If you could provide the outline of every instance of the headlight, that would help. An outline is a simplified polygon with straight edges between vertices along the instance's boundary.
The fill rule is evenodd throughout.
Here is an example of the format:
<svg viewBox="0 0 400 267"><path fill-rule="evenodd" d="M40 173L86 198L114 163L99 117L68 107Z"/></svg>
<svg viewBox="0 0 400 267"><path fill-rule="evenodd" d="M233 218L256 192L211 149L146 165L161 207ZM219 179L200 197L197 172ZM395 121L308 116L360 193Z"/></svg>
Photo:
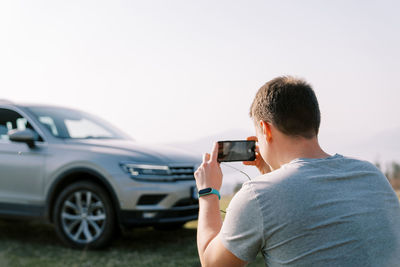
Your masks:
<svg viewBox="0 0 400 267"><path fill-rule="evenodd" d="M170 171L168 166L160 165L148 165L144 164L126 163L121 163L120 165L122 169L134 177L143 177L143 178L151 176L161 176L170 175Z"/></svg>

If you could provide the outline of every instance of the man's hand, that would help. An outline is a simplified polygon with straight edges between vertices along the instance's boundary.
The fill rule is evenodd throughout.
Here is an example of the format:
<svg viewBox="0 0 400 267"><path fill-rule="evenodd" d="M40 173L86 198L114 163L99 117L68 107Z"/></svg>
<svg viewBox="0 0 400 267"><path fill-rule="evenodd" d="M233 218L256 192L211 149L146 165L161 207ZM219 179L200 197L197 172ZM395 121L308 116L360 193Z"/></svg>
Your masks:
<svg viewBox="0 0 400 267"><path fill-rule="evenodd" d="M257 147L256 145L256 157L255 161L244 161L243 164L245 165L256 166L260 172L261 174L265 174L271 172L270 166L264 161L260 154L258 145ZM255 141L257 142L258 140L256 136L251 136L246 139L250 141Z"/></svg>
<svg viewBox="0 0 400 267"><path fill-rule="evenodd" d="M203 156L203 162L199 167L194 174L195 175L197 188L199 190L210 187L215 189L219 191L221 187L222 181L222 172L219 164L217 160L218 154L218 144L215 142L211 154L205 153Z"/></svg>
<svg viewBox="0 0 400 267"><path fill-rule="evenodd" d="M222 219L220 213L219 201L216 195L213 194L200 197L199 202L199 214L197 232L197 241L198 251L201 263L203 267L212 266L227 266L231 267L240 266L244 266L246 263L227 250L217 236L221 229L222 223ZM218 144L215 142L211 155L207 153L203 155L203 161L199 168L195 171L196 185L199 190L210 187L220 191L222 180L222 172L219 164L217 160L218 154Z"/></svg>

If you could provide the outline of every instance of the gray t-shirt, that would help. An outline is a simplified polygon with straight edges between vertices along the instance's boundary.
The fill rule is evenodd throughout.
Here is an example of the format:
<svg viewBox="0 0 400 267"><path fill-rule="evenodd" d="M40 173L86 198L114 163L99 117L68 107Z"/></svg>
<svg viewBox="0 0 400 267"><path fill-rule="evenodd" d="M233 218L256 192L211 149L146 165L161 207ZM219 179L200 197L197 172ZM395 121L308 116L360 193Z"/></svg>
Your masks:
<svg viewBox="0 0 400 267"><path fill-rule="evenodd" d="M261 250L267 266L400 266L400 207L398 198L385 177L375 166L367 162L349 158L337 154L328 158L320 159L296 159L276 170L244 183L241 189L234 197L229 205L219 237L226 248L243 261L252 261Z"/></svg>

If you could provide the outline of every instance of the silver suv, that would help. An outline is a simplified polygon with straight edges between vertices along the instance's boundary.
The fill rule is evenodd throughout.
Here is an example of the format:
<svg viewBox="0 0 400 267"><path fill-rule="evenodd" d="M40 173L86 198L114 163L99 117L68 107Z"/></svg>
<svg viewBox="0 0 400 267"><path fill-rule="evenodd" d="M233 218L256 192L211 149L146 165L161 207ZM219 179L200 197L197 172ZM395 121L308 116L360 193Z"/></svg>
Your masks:
<svg viewBox="0 0 400 267"><path fill-rule="evenodd" d="M178 150L140 145L114 127L94 116L78 110L44 105L20 105L5 101L0 101L0 216L4 218L42 218L54 224L58 235L67 245L77 248L99 248L108 244L119 227L152 226L163 228L178 228L188 221L198 219L198 202L194 178L194 170L200 162L198 158Z"/></svg>

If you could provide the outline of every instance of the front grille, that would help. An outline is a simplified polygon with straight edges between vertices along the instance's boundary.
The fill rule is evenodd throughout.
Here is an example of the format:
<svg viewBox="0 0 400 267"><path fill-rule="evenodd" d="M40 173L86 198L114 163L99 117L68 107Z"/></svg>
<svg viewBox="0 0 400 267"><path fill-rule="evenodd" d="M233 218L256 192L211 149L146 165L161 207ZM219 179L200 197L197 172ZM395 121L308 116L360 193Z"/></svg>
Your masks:
<svg viewBox="0 0 400 267"><path fill-rule="evenodd" d="M158 204L161 200L165 198L166 195L164 194L160 195L145 195L141 196L138 202L138 205L154 205Z"/></svg>
<svg viewBox="0 0 400 267"><path fill-rule="evenodd" d="M194 205L198 205L198 199L188 198L184 198L186 199L182 199L175 203L176 204L172 207L178 207Z"/></svg>
<svg viewBox="0 0 400 267"><path fill-rule="evenodd" d="M159 217L164 218L177 218L181 217L198 215L198 207L194 207L196 208L184 209L173 209L162 212L161 216Z"/></svg>
<svg viewBox="0 0 400 267"><path fill-rule="evenodd" d="M172 166L174 167L169 167L169 168L171 175L172 180L194 180L194 167L182 167Z"/></svg>

